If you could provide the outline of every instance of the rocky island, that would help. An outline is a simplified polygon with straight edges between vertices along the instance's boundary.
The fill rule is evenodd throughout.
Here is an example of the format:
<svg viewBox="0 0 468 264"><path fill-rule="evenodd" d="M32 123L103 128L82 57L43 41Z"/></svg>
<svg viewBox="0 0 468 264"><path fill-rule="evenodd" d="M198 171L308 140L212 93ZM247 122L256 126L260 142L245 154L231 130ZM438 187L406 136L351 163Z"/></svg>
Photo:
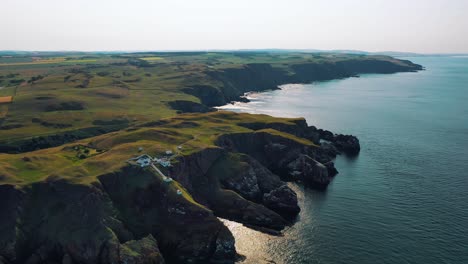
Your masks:
<svg viewBox="0 0 468 264"><path fill-rule="evenodd" d="M273 89L284 83L300 83L350 77L365 73L387 73L422 70L419 65L385 56L293 53L272 54L260 52L208 53L75 54L44 55L41 63L24 61L30 54L23 54L18 62L0 63L0 83L2 96L12 96L12 100L0 106L0 264L38 263L233 263L237 257L234 238L218 217L232 220L262 231L275 233L292 224L300 210L295 192L286 184L291 180L323 191L337 173L333 161L337 154L356 156L360 150L359 139L350 135L340 135L308 125L305 120L217 111L212 107L240 99L245 92ZM150 159L148 164L136 164L128 161L145 154L168 163L157 163Z"/></svg>

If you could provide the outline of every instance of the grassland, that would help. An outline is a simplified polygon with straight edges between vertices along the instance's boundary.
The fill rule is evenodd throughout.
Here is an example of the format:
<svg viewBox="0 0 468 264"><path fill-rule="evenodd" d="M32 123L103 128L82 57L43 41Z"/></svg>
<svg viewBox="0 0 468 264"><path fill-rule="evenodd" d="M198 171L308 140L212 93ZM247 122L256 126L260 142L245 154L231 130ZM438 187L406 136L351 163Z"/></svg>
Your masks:
<svg viewBox="0 0 468 264"><path fill-rule="evenodd" d="M26 153L12 154L0 154L0 180L4 183L19 185L25 185L55 177L66 178L73 182L88 184L96 181L97 176L117 170L127 165L127 160L142 153L138 149L143 148L145 153L155 156L162 156L166 150L172 150L179 155L188 155L209 147L216 147L214 143L218 136L228 133L254 132L245 127L244 123L282 123L292 125L298 119L289 119L275 118L263 115L238 114L220 111L207 114L185 114L172 118L161 120L157 125L150 123L120 131L106 134L52 148L38 150ZM266 132L290 138L304 144L313 144L307 140L274 130L261 130L259 132ZM181 150L176 149L179 145L183 146Z"/></svg>
<svg viewBox="0 0 468 264"><path fill-rule="evenodd" d="M237 69L242 69L251 64L261 64L270 65L275 70L291 76L294 74L293 65L333 63L348 61L384 61L396 64L405 63L389 57L356 55L330 54L283 53L276 54L247 52L218 53L212 52L195 52L193 53L147 53L125 54L74 54L66 55L40 54L0 57L0 97L13 96L13 102L7 107L0 105L0 143L12 142L37 136L45 136L97 126L97 123L108 123L114 120L126 120L129 126L153 120L175 116L177 111L169 107L168 102L178 100L197 102L204 101L195 95L186 92L187 87L208 86L218 90L228 86L234 81L215 76ZM221 102L228 101L240 92L228 92ZM255 89L258 85L254 83L244 89ZM245 79L256 78L253 76L241 76ZM232 85L242 86L243 81Z"/></svg>
<svg viewBox="0 0 468 264"><path fill-rule="evenodd" d="M212 107L240 99L245 92L272 89L283 83L302 83L354 76L361 73L388 73L419 70L421 66L389 57L334 54L240 52L109 53L20 53L0 57L0 212L0 263L118 263L122 253L135 256L144 252L132 252L135 245L148 244L150 255L162 254L168 263L208 263L215 259L235 259L234 237L216 216L267 229L281 230L287 225L286 216L296 216L299 211L296 196L277 175L289 173L300 161L302 174L311 174L307 168L318 168L308 155L316 153L321 162L333 166L330 161L336 153L323 150L312 142L320 141L320 131L307 125L302 118L291 119L216 111ZM155 157L167 156L167 149L175 154L169 157L173 167L160 169L174 181L168 181L150 166L142 168L129 164L128 159L146 153ZM318 183L323 184L323 176L330 168L321 165ZM302 175L299 180L314 181Z"/></svg>
<svg viewBox="0 0 468 264"><path fill-rule="evenodd" d="M238 118L248 119L253 117L232 115L224 113L202 115L198 114L179 116L180 111L170 108L170 102L179 100L210 105L218 105L234 100L245 91L271 89L284 82L303 82L352 76L361 72L391 72L417 70L416 66L409 62L383 56L332 54L245 52L190 52L100 54L94 53L29 53L0 57L0 146L4 152L20 154L0 154L1 181L22 184L36 181L56 175L66 175L79 181L86 181L105 171L112 170L125 164L125 160L134 154L138 146L144 147L149 152L154 153L188 141L185 151L212 145L213 138L220 134L247 130L238 125ZM77 152L69 149L81 145L104 151L83 159L77 159ZM154 127L138 128L145 124L168 118L180 127ZM278 122L274 118L263 116L261 122Z"/></svg>

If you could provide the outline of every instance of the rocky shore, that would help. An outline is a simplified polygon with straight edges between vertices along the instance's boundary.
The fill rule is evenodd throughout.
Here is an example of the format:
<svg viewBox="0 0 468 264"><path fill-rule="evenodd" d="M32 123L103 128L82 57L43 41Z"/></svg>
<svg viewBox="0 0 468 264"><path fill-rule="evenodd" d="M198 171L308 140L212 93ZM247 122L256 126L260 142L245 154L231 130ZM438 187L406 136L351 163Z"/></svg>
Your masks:
<svg viewBox="0 0 468 264"><path fill-rule="evenodd" d="M8 145L0 159L0 244L0 264L20 264L59 263L63 264L152 263L234 263L238 257L233 236L218 217L234 221L267 233L278 234L287 226L293 224L300 210L296 193L286 184L291 181L324 191L338 172L333 162L337 155L356 156L360 151L360 141L353 135L340 135L308 125L303 118L293 119L215 111L212 107L240 100L245 92L275 89L281 84L300 83L349 77L364 73L388 73L420 70L421 66L410 62L385 58L339 60L335 61L285 64L252 63L234 67L216 68L204 67L202 78L194 78L178 92L184 93L185 99L171 99L163 103L179 113L175 117L104 130L81 131L76 135L56 135L42 138L29 149L31 138L14 147ZM141 154L142 149L154 156L171 149L178 153L170 158L171 167L161 168L168 177L155 173L150 167L137 167L126 162L131 158ZM184 100L192 96L198 98L200 102Z"/></svg>
<svg viewBox="0 0 468 264"><path fill-rule="evenodd" d="M359 152L359 140L352 136L338 135L307 125L304 119L275 119L270 117L220 112L180 117L157 123L150 123L134 130L106 135L91 140L87 146L101 148L110 142L119 142L110 148L120 148L123 139L134 133L147 136L140 140L147 140L164 135L165 140L173 141L167 132L176 127L179 133L184 133L184 129L193 129L202 119L207 126L216 125L221 128L235 124L232 131L207 135L214 144L194 149L188 153L177 156L167 173L175 180L171 183L165 182L149 169L127 165L111 172L100 175L89 183L81 183L55 175L38 182L22 186L7 184L0 185L0 264L33 263L232 263L237 259L233 236L217 217L222 217L271 234L277 234L284 228L293 223L300 210L296 194L285 182L290 181L300 182L314 188L325 189L336 174L333 161L338 154L354 155ZM183 190L184 195L179 195L179 190Z"/></svg>

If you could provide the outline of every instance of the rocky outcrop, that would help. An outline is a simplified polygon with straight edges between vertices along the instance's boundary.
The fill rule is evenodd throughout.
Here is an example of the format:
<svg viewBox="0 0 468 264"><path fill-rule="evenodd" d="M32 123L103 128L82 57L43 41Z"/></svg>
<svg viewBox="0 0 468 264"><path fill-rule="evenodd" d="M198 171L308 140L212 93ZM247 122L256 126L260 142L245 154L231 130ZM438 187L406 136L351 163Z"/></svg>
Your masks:
<svg viewBox="0 0 468 264"><path fill-rule="evenodd" d="M323 147L319 145L305 145L295 140L290 138L272 134L262 130L252 133L239 133L223 135L218 138L217 144L231 151L243 153L251 156L258 161L264 166L281 177L286 180L300 181L305 183L312 187L323 190L328 186L334 176L338 173L334 165L333 160L339 152L334 143L324 143ZM295 134L306 135L310 135L314 134L313 138L317 137L313 132L315 128L310 128L305 125L300 129L295 130ZM331 138L335 137L332 133ZM341 136L336 137L341 138Z"/></svg>
<svg viewBox="0 0 468 264"><path fill-rule="evenodd" d="M349 156L355 156L359 154L360 150L360 144L357 137L350 135L335 134L327 130L318 129L314 126L308 126L305 119L297 119L291 124L278 122L266 123L262 122L254 123L240 123L239 125L255 130L259 130L271 128L283 132L299 137L308 139L321 147L315 152L319 156L318 158L321 162L326 163L330 161L330 158L335 158L337 154L343 153Z"/></svg>
<svg viewBox="0 0 468 264"><path fill-rule="evenodd" d="M326 141L320 145L324 145L323 149L330 153L335 152L339 153L341 152L348 156L355 156L359 154L360 150L360 144L358 138L352 135L334 134L331 132L326 130L318 129L317 132L319 136L320 140Z"/></svg>
<svg viewBox="0 0 468 264"><path fill-rule="evenodd" d="M358 138L354 136L350 135L341 135L341 134L335 136L333 142L337 149L349 156L355 156L359 154L360 150L360 144Z"/></svg>
<svg viewBox="0 0 468 264"><path fill-rule="evenodd" d="M315 187L319 189L325 189L331 181L332 177L328 172L328 168L326 166L319 162L306 155L301 154L294 160L290 162L287 166L290 172L291 176L306 183L311 186Z"/></svg>
<svg viewBox="0 0 468 264"><path fill-rule="evenodd" d="M170 175L192 193L195 199L212 210L218 216L246 224L246 225L262 227L277 230L283 229L289 223L285 219L286 212L295 216L299 211L297 204L297 198L294 192L289 193L288 201L283 207L277 204L276 208L285 210L274 210L274 200L267 204L263 201L264 194L286 185L279 178L250 157L243 155L228 152L221 148L208 148L180 158L171 170Z"/></svg>

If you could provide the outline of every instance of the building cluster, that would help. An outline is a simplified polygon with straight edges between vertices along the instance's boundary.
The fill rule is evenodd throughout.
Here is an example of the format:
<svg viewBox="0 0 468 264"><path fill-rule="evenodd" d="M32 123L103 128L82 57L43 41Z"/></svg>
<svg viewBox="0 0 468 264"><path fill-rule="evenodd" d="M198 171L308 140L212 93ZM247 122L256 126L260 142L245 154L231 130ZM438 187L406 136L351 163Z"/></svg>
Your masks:
<svg viewBox="0 0 468 264"><path fill-rule="evenodd" d="M134 162L139 166L143 168L149 166L153 163L159 164L160 165L164 167L170 167L171 163L168 157L154 158L147 154L144 154L130 159L128 160ZM172 151L169 150L165 152L167 155L171 155Z"/></svg>
<svg viewBox="0 0 468 264"><path fill-rule="evenodd" d="M154 158L147 154L143 154L139 156L130 159L127 161L135 164L143 168L149 166L153 165L154 170L155 170L163 177L163 181L167 183L169 183L173 181L174 180L170 177L165 176L158 168L154 166L154 163L158 164L164 167L170 167L171 165L169 158L170 155L173 155L173 152L171 150L167 150L166 152L165 150L166 157L157 158ZM178 189L177 190L177 195L182 195L182 191ZM143 151L143 148L140 147L138 150L139 152ZM179 146L177 146L178 150L179 150L183 147Z"/></svg>

